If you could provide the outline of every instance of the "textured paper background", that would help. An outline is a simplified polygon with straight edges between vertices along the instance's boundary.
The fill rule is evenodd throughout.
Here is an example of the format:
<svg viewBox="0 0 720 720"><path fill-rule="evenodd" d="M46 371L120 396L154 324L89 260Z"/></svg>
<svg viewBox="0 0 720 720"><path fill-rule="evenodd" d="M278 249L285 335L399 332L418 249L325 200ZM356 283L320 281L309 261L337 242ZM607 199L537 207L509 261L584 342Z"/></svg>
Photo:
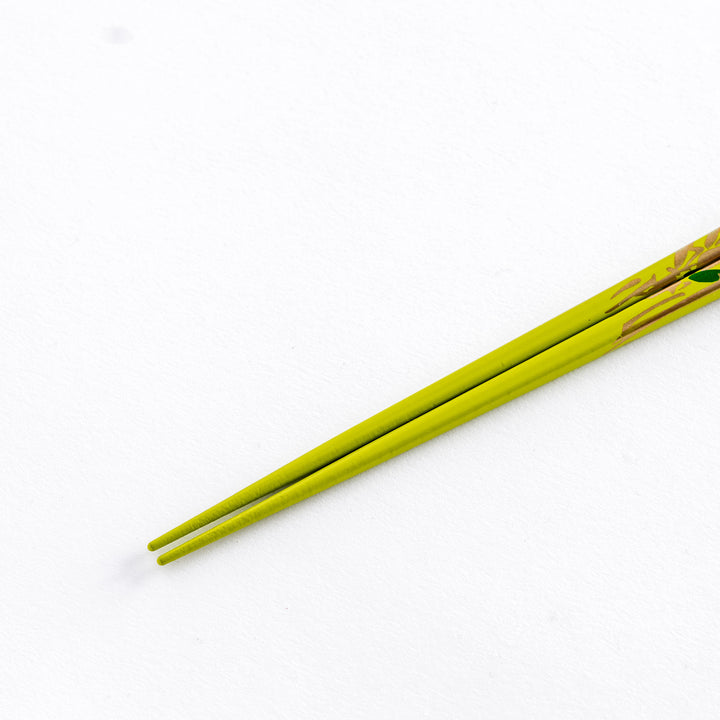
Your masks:
<svg viewBox="0 0 720 720"><path fill-rule="evenodd" d="M717 2L113 2L2 3L0 30L0 599L0 714L4 718L344 718L710 718L720 708L720 489L718 471L720 304L704 310L461 428L169 567L159 569L144 548L148 540L318 443L720 225L720 52Z"/></svg>

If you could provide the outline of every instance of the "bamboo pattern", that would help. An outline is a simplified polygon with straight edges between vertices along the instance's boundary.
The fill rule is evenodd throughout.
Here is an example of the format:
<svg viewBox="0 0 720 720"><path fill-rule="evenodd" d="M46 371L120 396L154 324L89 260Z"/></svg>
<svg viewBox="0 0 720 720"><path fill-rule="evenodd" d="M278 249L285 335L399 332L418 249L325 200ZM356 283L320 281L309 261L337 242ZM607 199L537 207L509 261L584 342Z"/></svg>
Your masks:
<svg viewBox="0 0 720 720"><path fill-rule="evenodd" d="M716 292L720 286L720 270L709 268L704 271L696 273L653 296L653 304L645 308L623 324L621 334L616 342L615 347L625 344L636 337L640 332L652 330L654 325L677 311L690 305L703 298Z"/></svg>
<svg viewBox="0 0 720 720"><path fill-rule="evenodd" d="M612 295L613 299L627 290L635 288L632 292L605 312L609 314L616 311L633 298L639 299L655 293L679 279L684 275L708 264L720 259L720 227L697 241L682 248L672 256L673 264L666 268L665 275L659 275L656 271L644 283L642 275L634 278L622 286ZM652 269L648 268L644 273Z"/></svg>

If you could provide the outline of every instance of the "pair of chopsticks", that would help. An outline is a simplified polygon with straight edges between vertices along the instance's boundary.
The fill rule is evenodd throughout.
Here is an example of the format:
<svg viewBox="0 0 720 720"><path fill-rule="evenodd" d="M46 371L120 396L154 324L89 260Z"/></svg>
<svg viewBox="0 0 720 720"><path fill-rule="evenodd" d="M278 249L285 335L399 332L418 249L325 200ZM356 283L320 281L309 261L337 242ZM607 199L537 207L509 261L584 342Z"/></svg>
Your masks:
<svg viewBox="0 0 720 720"><path fill-rule="evenodd" d="M587 363L720 297L720 228L605 291L358 424L150 542L147 549L155 551L238 510L246 509L157 557L162 566L358 474Z"/></svg>

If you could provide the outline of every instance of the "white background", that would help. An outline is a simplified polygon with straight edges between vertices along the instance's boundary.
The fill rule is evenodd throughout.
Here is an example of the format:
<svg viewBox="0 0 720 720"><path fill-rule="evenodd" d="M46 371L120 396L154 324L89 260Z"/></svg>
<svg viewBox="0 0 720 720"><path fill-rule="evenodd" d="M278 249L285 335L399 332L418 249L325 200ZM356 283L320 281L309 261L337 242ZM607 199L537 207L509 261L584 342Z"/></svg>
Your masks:
<svg viewBox="0 0 720 720"><path fill-rule="evenodd" d="M254 718L409 718L710 718L720 707L720 496L718 469L720 305L707 308L386 464L163 569L145 549L147 541L333 435L705 234L720 224L720 11L716 2L417 2L31 2L0 5L0 715L4 718Z"/></svg>

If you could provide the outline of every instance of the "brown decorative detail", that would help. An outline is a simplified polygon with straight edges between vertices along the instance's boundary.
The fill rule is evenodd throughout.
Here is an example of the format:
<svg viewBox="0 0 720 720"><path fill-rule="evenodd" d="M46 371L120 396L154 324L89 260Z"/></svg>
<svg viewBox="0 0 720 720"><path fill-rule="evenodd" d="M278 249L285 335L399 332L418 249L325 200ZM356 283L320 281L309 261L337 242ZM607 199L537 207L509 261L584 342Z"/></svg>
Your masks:
<svg viewBox="0 0 720 720"><path fill-rule="evenodd" d="M670 294L628 321L623 325L621 334L614 344L614 349L632 339L638 334L669 315L703 297L720 289L720 282L704 285L696 292L689 295L684 291L696 284L688 280L669 290ZM650 315L659 308L663 309L654 315ZM673 304L668 307L669 302Z"/></svg>
<svg viewBox="0 0 720 720"><path fill-rule="evenodd" d="M630 300L634 298L644 298L672 285L685 275L699 268L720 260L720 227L699 240L686 246L675 253L673 266L667 268L667 275L658 279L655 273L648 281L642 283L642 278L635 278L611 295L613 299L634 287L635 289L616 304L605 312L609 314L617 310Z"/></svg>
<svg viewBox="0 0 720 720"><path fill-rule="evenodd" d="M654 273L650 279L627 296L610 309L605 312L610 313L618 309L629 300L636 297L642 298L655 292L668 284L673 284L670 282L664 284L658 281ZM614 298L621 294L625 291L641 282L641 278L636 278L618 291L611 297Z"/></svg>

